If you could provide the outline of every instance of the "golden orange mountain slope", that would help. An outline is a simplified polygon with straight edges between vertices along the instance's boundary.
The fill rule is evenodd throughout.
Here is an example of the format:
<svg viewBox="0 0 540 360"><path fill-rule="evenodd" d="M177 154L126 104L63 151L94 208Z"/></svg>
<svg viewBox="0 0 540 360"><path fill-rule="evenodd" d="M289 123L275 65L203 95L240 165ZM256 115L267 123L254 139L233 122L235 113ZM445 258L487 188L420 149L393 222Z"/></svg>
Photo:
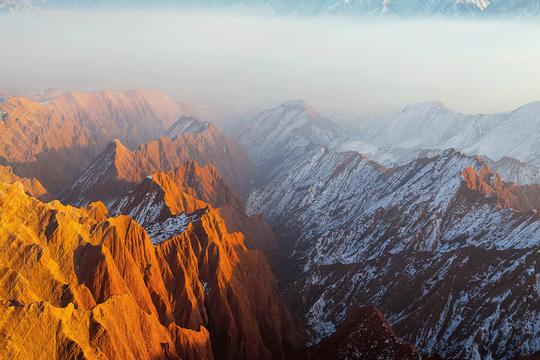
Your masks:
<svg viewBox="0 0 540 360"><path fill-rule="evenodd" d="M36 179L32 179L22 178L14 174L11 167L7 166L0 165L0 181L10 184L17 182L20 182L23 186L26 192L31 195L44 201L47 201L51 199L50 195L40 182Z"/></svg>
<svg viewBox="0 0 540 360"><path fill-rule="evenodd" d="M170 171L180 166L187 161L193 160L202 166L213 163L233 190L240 195L247 195L256 170L243 149L214 126L206 123L201 130L196 132L183 132L173 135L165 136L141 145L137 150L131 151L118 140L114 140L92 163L64 192L61 197L63 201L78 205L83 205L96 200L108 202L129 187L139 183L147 176L158 170ZM184 122L192 122L194 118L180 118L173 127Z"/></svg>
<svg viewBox="0 0 540 360"><path fill-rule="evenodd" d="M0 347L7 359L67 358L110 359L159 359L163 358L202 359L261 359L280 358L295 345L296 334L287 312L280 302L274 280L263 255L244 246L242 234L228 232L219 214L210 207L197 220L187 224L185 231L158 245L152 245L146 231L128 216L109 217L102 203L96 203L85 209L65 206L56 201L46 204L25 194L22 184L0 184ZM183 192L183 202L190 208L207 208L207 204Z"/></svg>
<svg viewBox="0 0 540 360"><path fill-rule="evenodd" d="M501 208L510 208L522 212L535 211L540 212L540 184L523 185L519 185L512 183L505 183L499 174L495 173L489 166L484 166L478 171L472 167L468 167L461 173L467 189L492 200L495 205Z"/></svg>
<svg viewBox="0 0 540 360"><path fill-rule="evenodd" d="M65 93L45 103L36 102L20 97L9 97L7 101L0 104L0 111L3 115L0 121L0 158L4 158L13 168L16 174L30 178L38 178L50 192L57 193L85 168L102 151L113 138L119 138L129 146L133 147L157 137L172 124L181 115L188 113L188 109L160 92L135 90L136 91L105 91L89 93Z"/></svg>
<svg viewBox="0 0 540 360"><path fill-rule="evenodd" d="M169 172L160 171L153 173L142 181L135 189L119 196L111 205L114 213L123 214L132 214L136 217L141 210L141 204L151 197L156 202L156 207L165 208L167 216L174 216L186 211L192 212L198 209L184 202L184 193L210 204L224 220L229 230L241 232L245 235L247 244L252 248L261 249L267 253L274 254L278 252L278 240L271 227L261 215L247 216L243 202L237 195L232 192L226 182L214 166L209 164L202 167L192 160L184 163L174 170Z"/></svg>

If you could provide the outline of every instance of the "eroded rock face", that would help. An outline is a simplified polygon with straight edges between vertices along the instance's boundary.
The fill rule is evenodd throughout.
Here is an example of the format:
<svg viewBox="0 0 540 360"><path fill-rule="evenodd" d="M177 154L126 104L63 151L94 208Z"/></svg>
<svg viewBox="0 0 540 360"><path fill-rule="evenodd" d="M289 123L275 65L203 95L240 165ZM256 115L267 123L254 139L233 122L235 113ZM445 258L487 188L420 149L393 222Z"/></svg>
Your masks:
<svg viewBox="0 0 540 360"><path fill-rule="evenodd" d="M250 188L254 173L254 167L244 151L233 141L227 137L218 129L212 125L207 124L199 131L180 132L190 128L181 126L181 122L192 122L193 118L181 118L173 127L177 132L168 131L173 138L166 136L142 145L137 150L131 151L118 140L113 141L71 185L62 193L62 199L70 203L81 205L97 200L102 200L108 203L120 193L142 181L147 176L158 170L171 171L182 165L185 161L194 161L201 166L212 164L220 171L227 183L236 193L246 195Z"/></svg>
<svg viewBox="0 0 540 360"><path fill-rule="evenodd" d="M132 148L157 137L181 116L189 112L187 108L167 96L157 92L136 90L134 91L106 91L91 93L64 93L45 103L36 102L20 97L10 97L0 105L0 113L4 114L5 120L0 122L0 156L13 167L15 173L21 176L39 179L52 194L58 193L89 165L92 160L105 149L108 143L115 138L120 139Z"/></svg>
<svg viewBox="0 0 540 360"><path fill-rule="evenodd" d="M538 213L540 210L540 185L536 184L519 186L521 185L505 183L499 175L486 165L482 165L479 170L469 167L463 170L462 175L464 181L468 189L472 191L483 195L487 198L493 198L499 208L509 208L521 212L533 211Z"/></svg>
<svg viewBox="0 0 540 360"><path fill-rule="evenodd" d="M190 161L169 172L159 171L151 174L135 187L124 193L119 194L110 204L111 211L116 214L127 214L131 216L144 226L150 226L165 219L186 214L187 218L192 214L205 207L205 203L193 201L193 198L199 199L211 205L224 220L229 230L243 233L246 238L246 242L251 248L261 249L270 254L275 254L280 251L278 241L270 226L261 215L247 216L242 200L230 190L227 184L213 165L199 166L195 161Z"/></svg>
<svg viewBox="0 0 540 360"><path fill-rule="evenodd" d="M170 358L193 359L261 359L281 358L297 345L297 335L287 311L281 304L272 275L262 254L245 248L242 233L229 233L219 214L205 203L185 194L191 205L208 207L198 220L187 224L185 230L154 246L145 230L129 216L109 217L101 203L82 209L62 205L56 201L45 204L25 194L21 184L9 185L0 183L0 265L3 270L0 277L0 344L8 358L35 358L41 356L67 358L82 356L91 359L111 358L142 359Z"/></svg>
<svg viewBox="0 0 540 360"><path fill-rule="evenodd" d="M9 184L20 182L23 186L25 191L29 194L35 197L44 201L47 201L51 199L51 196L43 186L37 179L29 179L20 177L14 174L11 167L7 166L0 165L0 181Z"/></svg>

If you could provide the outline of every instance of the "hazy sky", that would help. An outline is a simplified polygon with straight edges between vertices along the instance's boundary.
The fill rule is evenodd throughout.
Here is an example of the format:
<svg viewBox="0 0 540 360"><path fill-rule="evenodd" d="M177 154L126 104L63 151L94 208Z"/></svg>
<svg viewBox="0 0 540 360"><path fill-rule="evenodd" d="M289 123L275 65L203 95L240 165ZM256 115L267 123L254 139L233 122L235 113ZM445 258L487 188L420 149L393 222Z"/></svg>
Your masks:
<svg viewBox="0 0 540 360"><path fill-rule="evenodd" d="M395 110L411 103L434 99L441 100L452 108L468 112L492 112L512 109L524 103L540 99L540 25L529 23L491 22L486 21L466 22L434 20L344 19L318 19L268 18L204 13L192 14L152 12L69 14L0 17L0 89L12 86L53 87L71 90L90 90L110 88L152 88L166 92L185 102L200 105L221 106L241 110L268 105L292 98L304 98L320 109L359 114Z"/></svg>

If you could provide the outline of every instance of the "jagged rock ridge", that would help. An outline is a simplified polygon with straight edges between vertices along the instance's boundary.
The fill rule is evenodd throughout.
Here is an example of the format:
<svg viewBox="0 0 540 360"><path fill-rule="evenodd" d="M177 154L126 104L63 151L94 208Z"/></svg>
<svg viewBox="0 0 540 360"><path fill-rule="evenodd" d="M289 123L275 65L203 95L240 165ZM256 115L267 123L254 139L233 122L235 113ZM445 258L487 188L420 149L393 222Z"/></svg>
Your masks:
<svg viewBox="0 0 540 360"><path fill-rule="evenodd" d="M173 170L187 161L193 160L202 166L213 163L230 185L237 193L246 194L249 190L253 176L253 166L243 149L212 125L202 125L201 131L191 132L180 132L172 138L165 136L141 145L137 150L131 151L118 140L113 141L71 185L64 191L61 197L64 201L75 204L83 205L96 200L102 200L108 203L120 193L143 180L145 177L158 170ZM183 121L192 124L193 118L182 118L173 125L172 129L183 129Z"/></svg>
<svg viewBox="0 0 540 360"><path fill-rule="evenodd" d="M29 178L36 178L52 193L56 195L90 164L93 159L107 147L111 140L117 138L126 143L128 147L134 147L157 137L177 120L179 116L188 113L189 109L163 94L152 91L133 90L135 91L104 91L92 93L64 93L45 102L36 102L20 97L8 97L5 102L0 103L0 112L5 120L0 121L0 158L10 165L17 175Z"/></svg>
<svg viewBox="0 0 540 360"><path fill-rule="evenodd" d="M250 197L248 207L251 213L264 213L279 230L279 234L295 244L292 258L300 264L299 275L291 284L290 291L301 293L300 300L292 308L303 313L316 341L334 332L336 324L344 320L348 307L359 302L379 305L398 328L402 337L424 351L436 351L446 355L459 355L469 358L488 356L501 357L536 351L538 334L531 331L508 333L513 324L521 324L522 328L533 329L539 316L535 302L537 270L532 265L540 243L540 220L538 214L538 189L503 184L497 176L487 176L492 172L477 158L470 158L454 151L449 151L433 159L421 159L396 169L387 169L356 153L332 153L322 149ZM529 300L513 308L514 301L526 295ZM433 315L434 304L445 304L442 309L439 305ZM476 339L482 331L482 342Z"/></svg>
<svg viewBox="0 0 540 360"><path fill-rule="evenodd" d="M185 220L196 221L200 212L206 206L201 203L194 205L192 201L186 200L186 195L199 199L211 205L224 220L229 230L242 232L246 238L246 243L253 248L261 249L270 254L275 254L279 251L277 238L269 225L261 215L247 216L243 201L230 190L227 184L213 165L199 166L195 161L190 161L169 172L159 171L151 174L134 188L118 194L116 198L110 202L110 209L113 214L129 214L145 227L157 223L162 223L165 218L180 217L177 225L182 226Z"/></svg>
<svg viewBox="0 0 540 360"><path fill-rule="evenodd" d="M128 216L109 217L103 205L97 202L85 210L62 205L56 201L46 204L26 195L20 184L8 185L0 182L0 210L3 215L0 224L0 265L3 269L0 279L0 342L4 355L10 358L71 357L106 358L259 359L281 358L296 346L297 336L288 314L280 302L276 286L263 254L245 248L242 234L228 232L223 220L209 205L186 194L185 199L193 206L206 208L198 220L190 223L184 229L157 245L152 245L145 229Z"/></svg>
<svg viewBox="0 0 540 360"><path fill-rule="evenodd" d="M35 197L44 201L47 201L51 199L51 196L43 186L37 179L32 179L22 178L14 174L11 167L7 166L0 165L0 181L5 183L10 184L17 182L21 183L27 193Z"/></svg>

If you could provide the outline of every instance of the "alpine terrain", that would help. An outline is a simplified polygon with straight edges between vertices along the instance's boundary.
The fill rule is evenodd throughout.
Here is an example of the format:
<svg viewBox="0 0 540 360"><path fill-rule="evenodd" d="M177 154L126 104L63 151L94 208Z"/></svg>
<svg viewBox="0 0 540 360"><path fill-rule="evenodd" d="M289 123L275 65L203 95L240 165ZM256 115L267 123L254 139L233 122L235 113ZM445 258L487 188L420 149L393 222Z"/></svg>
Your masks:
<svg viewBox="0 0 540 360"><path fill-rule="evenodd" d="M0 0L0 360L540 360L540 46L540 0Z"/></svg>
<svg viewBox="0 0 540 360"><path fill-rule="evenodd" d="M309 329L311 342L315 344L333 334L360 304L373 304L379 306L402 338L425 352L470 359L509 358L539 351L539 325L540 317L537 257L540 250L540 184L520 185L505 182L484 157L467 155L453 148L394 167L386 167L355 151L344 151L335 138L327 138L327 142L312 136L330 127L326 121L322 127L310 107L289 110L289 103L276 108L251 118L249 132L240 133L239 140L263 171L270 163L277 171L248 198L248 213L266 215L287 247L292 268L280 275L285 285L285 296L294 312L302 316ZM304 147L304 157L284 155L277 161L259 156L272 140L282 149ZM511 128L515 119L531 113L530 108L499 117L496 127ZM381 125L378 129L380 139L401 136L394 126ZM534 147L522 140L524 161L535 157ZM421 148L414 136L416 130L413 123L407 126L411 134L407 139ZM456 130L447 137L462 136L473 143L479 142L483 134L473 140ZM254 138L263 138L266 142L249 142ZM369 138L385 145L372 134ZM363 149L370 150L371 146L363 144ZM431 120L425 116L419 122Z"/></svg>
<svg viewBox="0 0 540 360"><path fill-rule="evenodd" d="M190 108L153 91L108 91L92 93L49 92L31 97L5 97L2 102L0 188L0 351L3 358L174 359L509 359L531 356L540 351L540 202L538 135L540 109L535 102L511 112L491 115L467 115L448 110L442 103L431 102L410 106L400 112L357 121L354 132L332 121L303 100L292 100L240 121L229 136L212 124L187 114Z"/></svg>

